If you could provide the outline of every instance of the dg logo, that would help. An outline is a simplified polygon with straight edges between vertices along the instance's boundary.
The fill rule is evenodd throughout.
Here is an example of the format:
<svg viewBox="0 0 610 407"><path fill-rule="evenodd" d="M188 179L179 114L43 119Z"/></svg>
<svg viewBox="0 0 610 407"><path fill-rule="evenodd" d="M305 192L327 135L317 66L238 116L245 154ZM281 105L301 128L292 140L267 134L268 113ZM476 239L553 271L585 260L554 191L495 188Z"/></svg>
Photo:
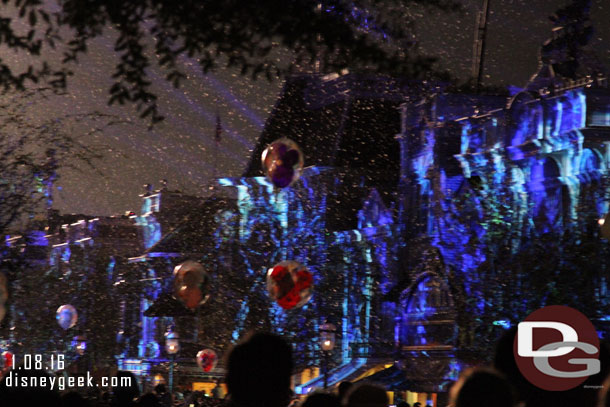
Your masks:
<svg viewBox="0 0 610 407"><path fill-rule="evenodd" d="M534 312L518 325L518 330L514 345L514 353L516 362L521 372L532 384L545 390L558 391L568 390L581 384L590 376L600 372L599 349L599 339L595 328L585 315L574 309L566 306L547 306Z"/></svg>

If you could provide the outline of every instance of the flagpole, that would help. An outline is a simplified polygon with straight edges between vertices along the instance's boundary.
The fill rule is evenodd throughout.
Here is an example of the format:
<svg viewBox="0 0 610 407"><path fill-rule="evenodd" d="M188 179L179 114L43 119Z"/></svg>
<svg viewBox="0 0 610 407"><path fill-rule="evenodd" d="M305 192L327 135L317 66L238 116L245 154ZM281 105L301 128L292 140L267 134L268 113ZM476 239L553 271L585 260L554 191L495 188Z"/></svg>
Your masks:
<svg viewBox="0 0 610 407"><path fill-rule="evenodd" d="M218 175L218 164L219 146L221 139L222 130L222 126L219 112L218 103L216 109L216 114L215 139L214 164L214 170L213 174L214 178L214 182L216 182Z"/></svg>
<svg viewBox="0 0 610 407"><path fill-rule="evenodd" d="M213 172L214 181L215 183L218 176L217 171L218 173L218 158L219 142L217 132L217 126L216 124L215 135L215 141L214 162L214 174ZM219 114L218 113L218 108L216 108L216 123L218 123Z"/></svg>

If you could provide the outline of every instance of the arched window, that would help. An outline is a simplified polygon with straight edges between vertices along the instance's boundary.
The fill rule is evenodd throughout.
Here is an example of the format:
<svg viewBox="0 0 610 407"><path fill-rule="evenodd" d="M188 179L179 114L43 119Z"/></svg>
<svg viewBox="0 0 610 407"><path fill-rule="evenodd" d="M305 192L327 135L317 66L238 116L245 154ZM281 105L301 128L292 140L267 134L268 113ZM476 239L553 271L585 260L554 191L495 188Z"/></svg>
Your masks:
<svg viewBox="0 0 610 407"><path fill-rule="evenodd" d="M530 182L542 184L548 181L553 180L561 176L561 173L559 165L555 159L548 157L537 161L531 166L530 173Z"/></svg>
<svg viewBox="0 0 610 407"><path fill-rule="evenodd" d="M510 129L507 133L508 140L506 140L506 145L517 146L523 144L531 140L542 138L543 134L543 122L542 124L543 111L542 107L529 92L520 92L512 99L509 105L510 119L511 124Z"/></svg>
<svg viewBox="0 0 610 407"><path fill-rule="evenodd" d="M420 347L441 349L453 347L457 330L455 320L456 314L453 300L447 285L439 275L433 272L424 272L418 276L414 284L404 291L401 298L402 314L400 332L400 342L403 347Z"/></svg>
<svg viewBox="0 0 610 407"><path fill-rule="evenodd" d="M530 179L528 185L532 206L532 216L535 226L539 233L547 233L559 226L561 223L563 211L562 185L559 179L561 175L559 164L552 157L547 157L536 161L530 168Z"/></svg>
<svg viewBox="0 0 610 407"><path fill-rule="evenodd" d="M591 175L595 173L601 169L601 159L598 152L590 149L583 149L580 160L580 169L579 167L580 174L586 174Z"/></svg>

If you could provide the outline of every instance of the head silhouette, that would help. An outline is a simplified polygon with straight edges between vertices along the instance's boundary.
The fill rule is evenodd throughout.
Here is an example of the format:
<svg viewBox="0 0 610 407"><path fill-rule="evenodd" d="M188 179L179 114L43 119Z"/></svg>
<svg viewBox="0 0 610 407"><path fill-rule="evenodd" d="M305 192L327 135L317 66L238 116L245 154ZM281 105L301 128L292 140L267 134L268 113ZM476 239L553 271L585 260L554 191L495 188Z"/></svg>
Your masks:
<svg viewBox="0 0 610 407"><path fill-rule="evenodd" d="M343 381L339 384L338 389L338 396L341 402L343 402L345 398L346 395L353 386L353 383L349 381Z"/></svg>
<svg viewBox="0 0 610 407"><path fill-rule="evenodd" d="M599 398L598 407L610 407L610 374L605 381L602 388L599 393Z"/></svg>
<svg viewBox="0 0 610 407"><path fill-rule="evenodd" d="M226 383L232 404L239 406L266 407L284 407L288 405L292 393L290 387L293 364L291 347L279 336L267 333L257 333L248 337L242 342L234 347L229 354L227 364Z"/></svg>
<svg viewBox="0 0 610 407"><path fill-rule="evenodd" d="M116 375L119 385L112 390L113 395L112 400L112 405L117 406L132 406L137 398L140 396L139 388L136 376L132 373L127 371L118 371Z"/></svg>
<svg viewBox="0 0 610 407"><path fill-rule="evenodd" d="M369 383L361 383L363 384L354 385L347 394L345 402L348 407L387 407L390 402L385 389L380 385Z"/></svg>
<svg viewBox="0 0 610 407"><path fill-rule="evenodd" d="M315 391L317 392L310 393L305 400L301 405L301 407L341 407L341 405L339 397L333 394L323 392L319 391Z"/></svg>
<svg viewBox="0 0 610 407"><path fill-rule="evenodd" d="M515 388L516 392L517 401L528 400L538 390L521 374L514 357L513 347L517 331L517 327L512 327L504 332L496 344L493 364L495 369L505 376L510 383Z"/></svg>
<svg viewBox="0 0 610 407"><path fill-rule="evenodd" d="M494 370L485 368L476 368L468 371L458 381L451 390L452 405L456 407L486 407L490 406L499 407L512 407L514 403L513 391L507 380L499 373Z"/></svg>
<svg viewBox="0 0 610 407"><path fill-rule="evenodd" d="M60 395L52 386L50 381L51 377L46 371L40 370L11 370L4 376L0 382L0 405L9 407L26 406L41 406L58 407L62 405ZM24 381L28 385L23 385Z"/></svg>

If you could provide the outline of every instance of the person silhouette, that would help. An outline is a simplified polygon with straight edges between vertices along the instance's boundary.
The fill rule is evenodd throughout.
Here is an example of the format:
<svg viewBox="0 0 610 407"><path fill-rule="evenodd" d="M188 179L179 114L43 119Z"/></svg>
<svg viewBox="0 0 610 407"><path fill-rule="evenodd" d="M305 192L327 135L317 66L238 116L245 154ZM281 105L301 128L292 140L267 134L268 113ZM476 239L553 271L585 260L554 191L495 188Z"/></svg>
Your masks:
<svg viewBox="0 0 610 407"><path fill-rule="evenodd" d="M349 407L387 407L389 404L388 396L385 388L379 385L365 382L365 383L354 385L350 390L346 396L346 405Z"/></svg>
<svg viewBox="0 0 610 407"><path fill-rule="evenodd" d="M60 407L62 404L60 396L58 392L51 384L51 375L47 372L43 370L31 370L21 369L21 366L14 370L10 370L0 381L0 405L4 407L37 406ZM29 384L24 387L23 382ZM37 385L29 385L35 382Z"/></svg>
<svg viewBox="0 0 610 407"><path fill-rule="evenodd" d="M229 353L226 366L227 371L225 380L228 391L229 404L234 407L286 407L290 402L292 394L291 387L291 378L293 367L292 351L290 345L279 336L268 333L256 333L246 337L243 341L234 347Z"/></svg>
<svg viewBox="0 0 610 407"><path fill-rule="evenodd" d="M513 407L515 404L513 390L509 382L498 372L489 368L475 368L466 371L450 391L451 405L455 407L484 407L488 406L501 407Z"/></svg>

